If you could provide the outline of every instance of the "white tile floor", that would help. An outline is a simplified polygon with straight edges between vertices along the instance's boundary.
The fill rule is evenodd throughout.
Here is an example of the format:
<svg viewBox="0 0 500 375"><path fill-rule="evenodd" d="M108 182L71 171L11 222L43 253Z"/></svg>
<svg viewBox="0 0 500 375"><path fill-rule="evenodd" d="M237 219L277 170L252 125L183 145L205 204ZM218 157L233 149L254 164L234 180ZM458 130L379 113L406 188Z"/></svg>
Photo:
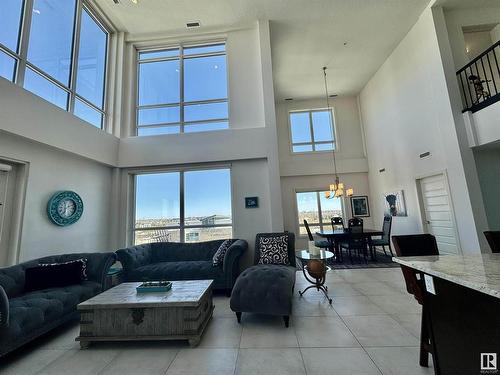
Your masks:
<svg viewBox="0 0 500 375"><path fill-rule="evenodd" d="M105 343L93 345L87 350L80 350L74 339L78 333L78 326L71 325L37 341L3 360L0 369L2 375L29 375L33 374L68 375L100 374L104 375L190 375L205 374L224 375L285 374L394 375L433 374L432 368L421 368L418 364L418 340L420 321L420 308L412 296L406 293L400 268L339 270L329 272L327 282L334 306L329 305L323 295L313 290L308 291L304 297L295 296L290 328L286 329L281 318L244 314L242 324L238 324L226 297L216 295L214 316L198 348L192 350L185 342ZM296 291L307 285L302 273L298 271Z"/></svg>

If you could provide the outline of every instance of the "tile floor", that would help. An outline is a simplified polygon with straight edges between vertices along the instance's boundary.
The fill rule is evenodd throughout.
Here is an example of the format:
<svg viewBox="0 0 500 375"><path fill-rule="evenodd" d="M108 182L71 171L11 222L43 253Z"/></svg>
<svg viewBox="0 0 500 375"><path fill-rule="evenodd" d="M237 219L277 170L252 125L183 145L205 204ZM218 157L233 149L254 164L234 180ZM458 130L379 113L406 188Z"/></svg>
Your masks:
<svg viewBox="0 0 500 375"><path fill-rule="evenodd" d="M420 307L406 291L400 268L386 268L385 269L337 270L328 272L327 282L334 305L329 305L325 298L314 290L308 291L304 297L294 296L291 326L287 330L280 318L244 314L242 324L238 324L234 314L229 307L229 299L223 296L214 296L214 316L199 346L194 350L183 342L122 343L96 344L85 350L80 350L74 339L78 333L78 326L72 324L37 341L3 360L0 369L2 375L29 375L33 374L68 375L102 374L109 375L151 375L155 374L180 375L214 374L247 375L261 374L270 375L317 375L329 374L350 375L402 375L433 374L432 368L421 368L418 364L418 340L420 320ZM296 291L307 285L302 273L298 271Z"/></svg>

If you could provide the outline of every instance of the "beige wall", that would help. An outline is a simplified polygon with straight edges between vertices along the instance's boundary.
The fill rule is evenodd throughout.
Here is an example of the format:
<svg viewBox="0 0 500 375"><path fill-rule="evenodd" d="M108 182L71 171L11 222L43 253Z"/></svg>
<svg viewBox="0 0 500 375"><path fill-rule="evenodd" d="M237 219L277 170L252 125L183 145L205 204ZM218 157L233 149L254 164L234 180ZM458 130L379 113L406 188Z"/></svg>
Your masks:
<svg viewBox="0 0 500 375"><path fill-rule="evenodd" d="M0 158L14 159L28 164L28 173L19 260L23 261L51 254L82 252L110 251L108 226L110 221L109 209L110 205L112 168L97 163L71 154L0 131ZM74 224L67 227L60 227L53 224L47 217L46 209L49 198L56 192L61 190L73 190L81 196L84 203L84 212L80 220Z"/></svg>
<svg viewBox="0 0 500 375"><path fill-rule="evenodd" d="M427 8L410 31L360 93L360 104L365 134L369 164L369 178L372 197L380 196L387 191L402 189L405 193L408 217L397 218L393 224L393 234L417 233L422 231L422 226L415 179L446 171L449 179L451 193L461 245L463 253L476 253L480 251L478 232L482 227L482 222L476 223L471 200L476 198L477 194L471 192L464 168L465 158L471 154L465 135L458 136L453 110L450 106L450 95L448 91L448 84L454 84L459 89L453 76L447 77L443 69L442 51L439 44L434 23L434 10ZM383 217L383 202L372 199L372 211L376 220ZM418 155L427 151L431 153L429 157L422 159ZM380 168L385 168L387 172L377 173ZM475 174L475 169L469 171L471 175Z"/></svg>

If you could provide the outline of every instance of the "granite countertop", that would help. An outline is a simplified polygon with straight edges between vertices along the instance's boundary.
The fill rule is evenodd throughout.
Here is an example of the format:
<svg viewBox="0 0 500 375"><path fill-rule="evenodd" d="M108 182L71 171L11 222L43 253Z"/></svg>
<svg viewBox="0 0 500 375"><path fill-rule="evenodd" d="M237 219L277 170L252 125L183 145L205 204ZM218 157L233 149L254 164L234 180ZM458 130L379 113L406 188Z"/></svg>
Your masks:
<svg viewBox="0 0 500 375"><path fill-rule="evenodd" d="M500 254L480 254L474 255L461 256L455 255L428 256L410 257L394 257L393 260L398 263L423 272L430 275L438 277L463 286L495 297L500 299Z"/></svg>

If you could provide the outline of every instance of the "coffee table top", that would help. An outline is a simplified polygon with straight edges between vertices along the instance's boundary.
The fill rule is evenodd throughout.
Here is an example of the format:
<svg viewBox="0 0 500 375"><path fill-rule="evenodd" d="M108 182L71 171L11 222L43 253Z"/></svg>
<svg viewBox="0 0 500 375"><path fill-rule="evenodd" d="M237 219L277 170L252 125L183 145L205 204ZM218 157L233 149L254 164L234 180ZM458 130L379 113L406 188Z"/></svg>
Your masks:
<svg viewBox="0 0 500 375"><path fill-rule="evenodd" d="M307 250L300 250L295 252L296 257L303 260L315 260L313 259L320 260L324 260L330 258L331 258L335 255L332 252L324 250L320 250L318 254L314 255L312 254Z"/></svg>
<svg viewBox="0 0 500 375"><path fill-rule="evenodd" d="M174 307L198 306L202 298L211 288L213 280L189 280L187 281L172 281L172 286L171 290L167 292L149 293L136 293L136 287L143 283L140 282L132 282L120 284L78 305L78 310L121 308Z"/></svg>

